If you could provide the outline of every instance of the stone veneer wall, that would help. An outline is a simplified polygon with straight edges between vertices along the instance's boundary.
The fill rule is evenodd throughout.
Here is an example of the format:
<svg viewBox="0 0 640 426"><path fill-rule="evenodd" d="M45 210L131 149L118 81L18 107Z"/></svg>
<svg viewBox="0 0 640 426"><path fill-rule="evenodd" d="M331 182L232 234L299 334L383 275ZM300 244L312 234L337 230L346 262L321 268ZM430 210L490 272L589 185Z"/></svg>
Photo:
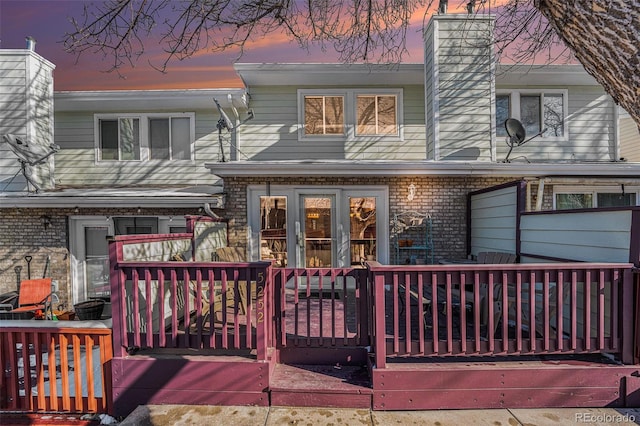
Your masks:
<svg viewBox="0 0 640 426"><path fill-rule="evenodd" d="M135 209L96 209L80 208L78 212L73 209L58 208L54 209L30 208L1 208L0 213L0 294L16 290L17 284L15 268L22 267L20 275L22 280L27 279L27 263L24 256L31 256L31 278L42 278L47 256L51 256L47 276L58 281L60 302L70 308L71 292L69 285L71 277L69 251L69 232L68 217L76 215L87 216L183 216L189 214L198 214L198 210L188 209L143 209L139 212ZM46 214L50 219L51 225L45 229L42 218Z"/></svg>
<svg viewBox="0 0 640 426"><path fill-rule="evenodd" d="M405 176L401 177L363 177L359 178L349 177L314 177L308 178L286 177L277 177L267 179L273 185L307 185L330 186L355 185L389 185L389 217L392 218L394 214L406 210L414 210L431 214L433 223L433 238L435 249L435 261L444 258L458 258L466 256L467 208L467 194L472 191L516 180L512 178L492 178L472 176L465 177L433 176ZM225 217L229 217L229 241L231 246L246 247L247 231L246 213L247 205L247 186L253 184L266 184L266 178L224 178L224 184L226 195ZM408 189L412 183L417 187L413 201L407 201ZM421 237L416 235L414 239L418 245Z"/></svg>

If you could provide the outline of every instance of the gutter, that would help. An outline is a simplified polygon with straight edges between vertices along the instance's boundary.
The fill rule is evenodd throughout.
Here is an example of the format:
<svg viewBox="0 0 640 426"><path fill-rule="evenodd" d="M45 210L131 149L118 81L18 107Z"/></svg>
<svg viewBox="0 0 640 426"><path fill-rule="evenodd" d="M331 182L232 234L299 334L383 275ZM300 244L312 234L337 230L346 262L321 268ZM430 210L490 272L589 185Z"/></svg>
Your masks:
<svg viewBox="0 0 640 426"><path fill-rule="evenodd" d="M223 163L205 163L205 167L213 174L222 178L227 177L293 176L417 176L493 176L527 178L534 178L550 176L567 177L620 177L635 178L640 176L640 163L623 163L619 162L599 163L507 163L440 161L404 161L400 160L382 161L366 161L339 160L335 161L242 161Z"/></svg>

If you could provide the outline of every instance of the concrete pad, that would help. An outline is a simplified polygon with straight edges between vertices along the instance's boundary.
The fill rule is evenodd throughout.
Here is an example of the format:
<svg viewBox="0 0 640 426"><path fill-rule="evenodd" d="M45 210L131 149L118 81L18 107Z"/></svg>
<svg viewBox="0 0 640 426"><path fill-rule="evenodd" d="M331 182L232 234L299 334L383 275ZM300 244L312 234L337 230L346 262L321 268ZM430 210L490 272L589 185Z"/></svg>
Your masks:
<svg viewBox="0 0 640 426"><path fill-rule="evenodd" d="M252 406L234 406L158 405L147 405L138 407L119 424L123 426L186 426L191 425L195 426L208 425L245 426L263 425L267 419L269 408Z"/></svg>
<svg viewBox="0 0 640 426"><path fill-rule="evenodd" d="M389 425L424 425L451 426L468 425L507 426L517 426L521 424L505 409L494 409L492 410L443 410L421 411L373 411L372 414L374 425L386 426Z"/></svg>
<svg viewBox="0 0 640 426"><path fill-rule="evenodd" d="M511 409L509 410L518 421L524 425L536 425L540 426L553 425L581 425L586 424L594 426L625 425L636 425L640 423L640 410L624 408L617 409L611 408L547 408L543 409Z"/></svg>
<svg viewBox="0 0 640 426"><path fill-rule="evenodd" d="M297 425L314 425L331 425L335 426L342 425L356 425L361 426L372 425L371 415L368 409L321 408L312 407L271 407L267 421L264 426Z"/></svg>

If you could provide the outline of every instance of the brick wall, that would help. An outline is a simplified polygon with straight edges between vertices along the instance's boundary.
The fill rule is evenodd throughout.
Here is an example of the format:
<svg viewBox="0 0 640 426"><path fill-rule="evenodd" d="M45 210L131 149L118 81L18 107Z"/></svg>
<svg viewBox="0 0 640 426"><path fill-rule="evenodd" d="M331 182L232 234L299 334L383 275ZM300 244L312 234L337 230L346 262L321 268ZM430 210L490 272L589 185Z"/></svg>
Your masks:
<svg viewBox="0 0 640 426"><path fill-rule="evenodd" d="M17 286L16 268L21 268L20 275L21 280L27 279L27 263L24 256L32 256L31 267L31 278L42 278L47 257L51 258L46 276L58 281L59 288L58 295L62 303L69 308L72 300L70 284L71 274L70 265L68 217L73 215L120 216L174 216L179 217L189 214L198 214L198 210L188 209L143 209L139 212L135 209L78 209L70 209L1 208L0 213L0 294L16 290ZM45 228L43 216L47 216L51 224Z"/></svg>
<svg viewBox="0 0 640 426"><path fill-rule="evenodd" d="M330 186L357 185L387 185L389 189L389 217L404 210L414 210L431 214L433 223L433 237L436 263L441 258L457 258L466 256L466 240L467 224L466 220L467 194L472 191L512 181L512 178L454 177L420 176L404 176L402 177L378 177L374 179L367 177L358 178L346 177L280 178L269 178L270 185L307 185ZM230 245L245 247L247 242L246 222L247 186L254 184L265 184L265 178L224 178L226 197L225 217L236 219L229 221L229 235ZM407 197L411 183L416 186L416 192L413 201L408 201ZM416 234L415 239L417 244L423 236Z"/></svg>

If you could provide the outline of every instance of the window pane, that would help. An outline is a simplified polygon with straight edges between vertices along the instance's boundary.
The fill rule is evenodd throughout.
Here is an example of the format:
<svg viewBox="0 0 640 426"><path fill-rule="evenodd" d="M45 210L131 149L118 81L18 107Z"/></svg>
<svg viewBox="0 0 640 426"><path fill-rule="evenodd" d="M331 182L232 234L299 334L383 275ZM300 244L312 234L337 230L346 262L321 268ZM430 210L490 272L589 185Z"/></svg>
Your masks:
<svg viewBox="0 0 640 426"><path fill-rule="evenodd" d="M100 144L101 160L118 160L118 120L100 120Z"/></svg>
<svg viewBox="0 0 640 426"><path fill-rule="evenodd" d="M150 159L156 159L166 160L170 159L169 152L169 119L149 119L150 133Z"/></svg>
<svg viewBox="0 0 640 426"><path fill-rule="evenodd" d="M190 160L191 158L190 123L190 118L187 117L171 118L171 139L172 159L177 160Z"/></svg>
<svg viewBox="0 0 640 426"><path fill-rule="evenodd" d="M613 207L632 206L636 205L636 193L629 193L625 194L619 193L597 193L597 203L598 207Z"/></svg>
<svg viewBox="0 0 640 426"><path fill-rule="evenodd" d="M305 99L305 134L315 135L316 134L323 134L323 101L322 97L311 97L307 96Z"/></svg>
<svg viewBox="0 0 640 426"><path fill-rule="evenodd" d="M368 96L365 95L357 97L356 116L357 123L356 132L359 135L391 135L398 134L396 112L396 96Z"/></svg>
<svg viewBox="0 0 640 426"><path fill-rule="evenodd" d="M378 96L378 134L391 135L398 134L397 124L396 103L396 96Z"/></svg>
<svg viewBox="0 0 640 426"><path fill-rule="evenodd" d="M350 236L351 264L360 264L362 260L375 260L377 251L376 226L376 197L357 197L349 199L350 207Z"/></svg>
<svg viewBox="0 0 640 426"><path fill-rule="evenodd" d="M325 97L325 134L343 134L344 130L344 117L343 98L338 96L332 97Z"/></svg>
<svg viewBox="0 0 640 426"><path fill-rule="evenodd" d="M544 94L544 126L546 130L543 135L546 137L560 137L564 135L564 127L563 123L564 119L563 96L560 94Z"/></svg>
<svg viewBox="0 0 640 426"><path fill-rule="evenodd" d="M496 98L496 136L508 136L506 130L505 126L505 122L510 116L510 95L497 95Z"/></svg>
<svg viewBox="0 0 640 426"><path fill-rule="evenodd" d="M85 242L86 258L85 265L86 267L85 274L87 286L87 293L88 297L98 297L109 296L110 292L109 279L109 262L107 236L108 234L108 228L104 227L87 227L85 230Z"/></svg>
<svg viewBox="0 0 640 426"><path fill-rule="evenodd" d="M155 217L116 217L113 218L116 236L117 235L153 234L158 232L158 219Z"/></svg>
<svg viewBox="0 0 640 426"><path fill-rule="evenodd" d="M541 104L539 95L533 96L521 96L520 101L521 117L521 121L525 129L527 135L532 136L540 132L540 110Z"/></svg>
<svg viewBox="0 0 640 426"><path fill-rule="evenodd" d="M260 242L260 260L276 259L276 266L281 267L287 266L287 234L286 230L287 218L287 197L276 197L262 196L260 199L260 215L261 219Z"/></svg>
<svg viewBox="0 0 640 426"><path fill-rule="evenodd" d="M120 135L120 160L140 160L140 148L139 125L139 119L135 118L125 118L119 120L120 126L119 125Z"/></svg>
<svg viewBox="0 0 640 426"><path fill-rule="evenodd" d="M591 194L556 194L556 210L570 209L574 209L589 208L593 207L593 202Z"/></svg>
<svg viewBox="0 0 640 426"><path fill-rule="evenodd" d="M376 134L376 100L374 96L357 96L357 125L356 132L360 135L371 135Z"/></svg>

